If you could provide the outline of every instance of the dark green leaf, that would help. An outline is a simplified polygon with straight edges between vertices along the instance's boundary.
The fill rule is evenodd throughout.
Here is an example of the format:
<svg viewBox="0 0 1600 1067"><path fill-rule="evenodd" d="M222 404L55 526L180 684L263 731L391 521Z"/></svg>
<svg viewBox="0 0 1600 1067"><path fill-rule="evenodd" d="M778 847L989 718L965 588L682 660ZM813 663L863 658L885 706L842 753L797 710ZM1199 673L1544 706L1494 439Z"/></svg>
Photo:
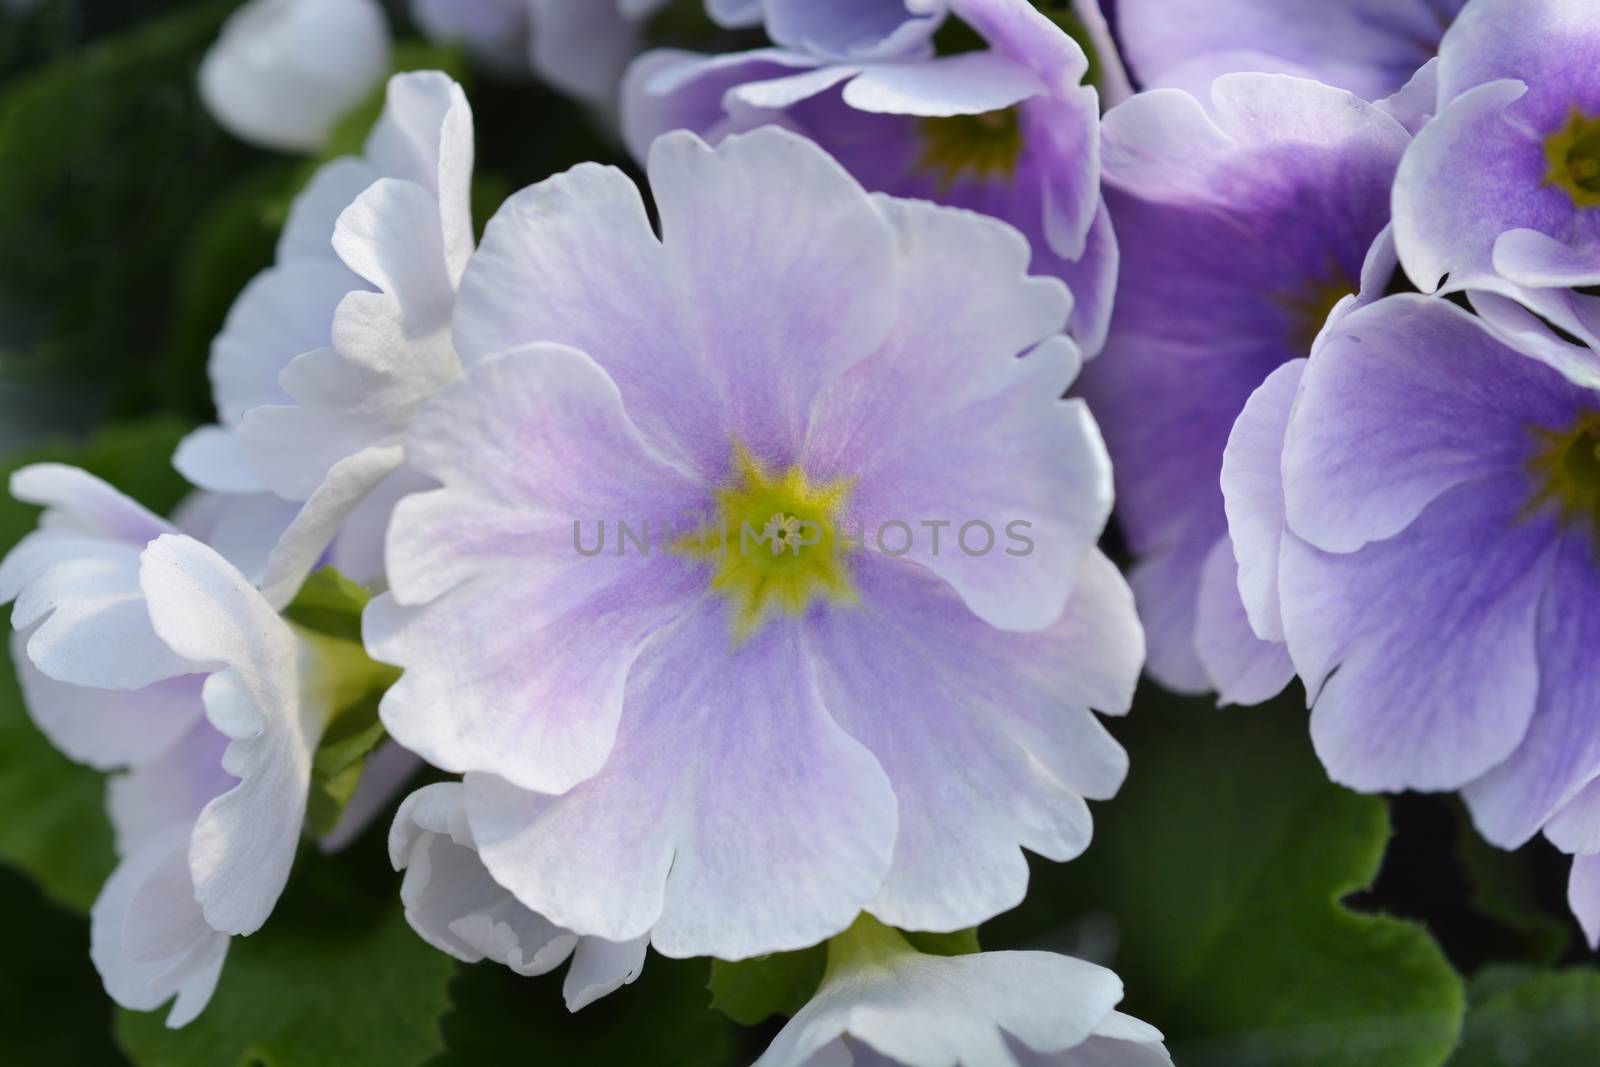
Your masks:
<svg viewBox="0 0 1600 1067"><path fill-rule="evenodd" d="M754 1026L773 1016L792 1016L802 1008L819 986L827 963L826 947L819 945L802 951L775 954L737 962L712 960L708 988L712 993L712 1006L739 1024Z"/></svg>
<svg viewBox="0 0 1600 1067"><path fill-rule="evenodd" d="M318 857L303 849L292 887L262 931L233 941L218 991L203 1016L177 1032L163 1027L164 1013L119 1013L116 1035L131 1059L142 1067L414 1067L429 1061L442 1047L439 1021L450 1008L449 985L456 963L419 939L404 920L393 874L365 886L359 876L382 864L382 856L371 849L336 858Z"/></svg>
<svg viewBox="0 0 1600 1067"><path fill-rule="evenodd" d="M1095 843L1082 859L1066 865L1038 864L1029 904L983 928L989 947L1049 939L1067 916L1110 913L1121 927L1121 945L1113 964L1128 987L1127 1011L1165 1030L1176 1061L1187 1067L1438 1067L1455 1045L1463 1009L1462 984L1427 931L1412 922L1350 911L1340 901L1372 883L1391 833L1384 801L1333 786L1310 749L1305 712L1291 698L1263 708L1223 710L1146 691L1119 732L1131 755L1131 776L1118 798L1096 809Z"/></svg>
<svg viewBox="0 0 1600 1067"><path fill-rule="evenodd" d="M6 950L0 953L0 1033L7 1062L32 1067L99 1067L126 1063L110 1038L110 1008L88 956L88 928L82 919L50 906L20 874L0 869L0 914L5 915L8 929Z"/></svg>
<svg viewBox="0 0 1600 1067"><path fill-rule="evenodd" d="M66 56L0 91L0 231L6 238L0 245L0 357L10 378L55 385L70 397L70 417L81 419L106 405L164 407L159 376L150 373L167 329L173 294L173 262L214 199L261 156L218 131L199 104L194 81L199 58L233 3L219 0L192 4Z"/></svg>
<svg viewBox="0 0 1600 1067"><path fill-rule="evenodd" d="M1490 968L1475 978L1470 987L1471 1001L1462 1046L1450 1064L1455 1067L1576 1067L1600 1061L1600 971L1587 968L1556 972L1542 972L1517 968Z"/></svg>
<svg viewBox="0 0 1600 1067"><path fill-rule="evenodd" d="M535 1062L544 1067L730 1067L751 1063L762 1049L761 1036L743 1032L707 1005L705 962L672 960L651 954L638 981L571 1015L562 1000L560 972L529 980L491 963L463 968L453 988L457 1008L443 1022L448 1052L431 1063L429 1067L468 1067Z"/></svg>
<svg viewBox="0 0 1600 1067"><path fill-rule="evenodd" d="M308 578L293 601L284 611L285 617L291 622L320 634L359 644L361 640L361 618L363 610L371 598L370 591L328 566L317 571Z"/></svg>
<svg viewBox="0 0 1600 1067"><path fill-rule="evenodd" d="M1567 917L1552 914L1541 906L1533 886L1528 851L1507 852L1486 843L1471 825L1463 807L1460 811L1460 831L1457 837L1457 857L1472 887L1471 906L1477 912L1505 929L1507 938L1518 957L1547 965L1555 963L1564 955L1572 940L1573 925Z"/></svg>

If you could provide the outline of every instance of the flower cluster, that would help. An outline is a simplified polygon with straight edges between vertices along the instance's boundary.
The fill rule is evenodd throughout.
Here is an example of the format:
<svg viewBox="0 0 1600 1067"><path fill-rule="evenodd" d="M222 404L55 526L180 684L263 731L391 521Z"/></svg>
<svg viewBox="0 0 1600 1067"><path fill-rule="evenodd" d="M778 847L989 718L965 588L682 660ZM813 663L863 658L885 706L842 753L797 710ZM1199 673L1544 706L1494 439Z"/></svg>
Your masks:
<svg viewBox="0 0 1600 1067"><path fill-rule="evenodd" d="M67 755L105 771L120 863L94 906L92 956L113 999L183 1026L206 1008L232 943L268 922L307 831L335 849L383 817L407 921L439 951L534 976L566 964L565 1001L574 1012L637 978L655 953L739 961L824 947L821 979L758 1065L1170 1066L1160 1032L1117 1011L1122 982L1103 966L1040 950L932 955L918 937L973 929L1025 900L1033 856L1073 861L1130 769L1103 717L1128 713L1143 668L1168 689L1258 704L1303 680L1315 748L1332 779L1364 792L1459 791L1488 841L1512 849L1540 833L1574 856L1571 905L1600 944L1600 692L1585 658L1600 636L1600 16L1591 0L1120 1L1116 36L1092 0L705 0L721 53L643 47L661 0L412 0L411 20L500 79L536 77L614 125L645 177L585 162L506 196L485 223L469 93L442 71L389 74L390 30L375 0L250 0L227 23L198 77L221 124L267 148L312 153L382 85L383 104L359 152L322 163L293 200L271 265L240 292L210 353L217 422L190 433L173 459L196 493L168 520L73 467L28 466L11 489L45 515L0 565L0 601L14 601L12 652L34 721ZM1100 547L1115 502L1129 578ZM434 780L401 796L424 761Z"/></svg>

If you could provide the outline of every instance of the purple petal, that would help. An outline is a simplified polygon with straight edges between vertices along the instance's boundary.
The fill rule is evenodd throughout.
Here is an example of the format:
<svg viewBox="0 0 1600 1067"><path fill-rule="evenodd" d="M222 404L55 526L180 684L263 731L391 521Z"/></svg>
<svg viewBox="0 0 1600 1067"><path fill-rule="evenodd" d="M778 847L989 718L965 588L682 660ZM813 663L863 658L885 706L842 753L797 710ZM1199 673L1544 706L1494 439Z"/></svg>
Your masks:
<svg viewBox="0 0 1600 1067"><path fill-rule="evenodd" d="M1527 732L1538 693L1537 635L1538 604L1548 576L1553 534L1552 524L1518 522L1528 489L1521 473L1464 483L1438 496L1403 533L1349 555L1325 554L1295 537L1284 540L1281 579L1285 634L1291 654L1313 700L1312 733L1321 760L1335 780L1361 791L1458 789L1510 756Z"/></svg>
<svg viewBox="0 0 1600 1067"><path fill-rule="evenodd" d="M950 930L975 925L1021 902L1028 880L1022 847L1057 861L1072 859L1089 844L1091 821L1084 799L1109 799L1127 772L1127 756L1090 710L1121 714L1130 706L1144 647L1130 592L1111 563L1096 552L1085 562L1065 612L1050 628L1032 635L998 631L973 616L939 583L909 564L879 559L861 564L856 572L863 608L817 616L811 633L823 702L839 723L879 759L894 788L901 812L892 869L869 909L886 922L908 928Z"/></svg>
<svg viewBox="0 0 1600 1067"><path fill-rule="evenodd" d="M1538 362L1506 347L1470 315L1446 301L1402 294L1350 314L1324 337L1304 376L1303 393L1286 443L1284 470L1288 523L1296 535L1329 552L1348 552L1398 534L1441 494L1465 482L1494 477L1519 477L1535 446L1528 426L1565 426L1578 408L1579 394Z"/></svg>
<svg viewBox="0 0 1600 1067"><path fill-rule="evenodd" d="M414 465L445 488L408 497L395 510L387 552L392 593L373 602L365 619L365 638L375 657L407 668L403 679L386 694L380 711L393 736L438 767L492 771L531 788L560 792L600 770L611 745L629 666L650 634L683 611L705 576L664 547L665 528L710 507L708 494L653 453L624 413L617 388L593 361L571 349L539 344L483 361L430 402L416 419L407 445ZM592 557L579 550L600 523L652 524L648 550L624 552L620 539Z"/></svg>
<svg viewBox="0 0 1600 1067"><path fill-rule="evenodd" d="M1195 649L1207 673L1209 687L1217 691L1219 705L1256 705L1274 697L1292 681L1296 671L1282 643L1263 641L1253 632L1239 593L1238 570L1231 543L1225 537L1211 551L1202 570L1196 621Z"/></svg>
<svg viewBox="0 0 1600 1067"><path fill-rule="evenodd" d="M1478 828L1489 841L1509 850L1520 847L1600 772L1600 695L1590 673L1593 651L1600 638L1600 612L1593 610L1600 593L1600 577L1596 565L1596 546L1589 530L1568 532L1557 548L1539 609L1537 637L1538 699L1526 737L1511 757L1463 792Z"/></svg>
<svg viewBox="0 0 1600 1067"><path fill-rule="evenodd" d="M773 621L742 644L733 645L724 603L711 598L651 644L633 667L614 751L601 772L560 797L524 792L491 775L467 775L469 821L487 867L525 905L565 928L621 942L651 931L657 949L669 956L715 955L729 960L808 946L846 927L875 894L888 868L896 822L894 793L875 759L836 725L819 701L796 621Z"/></svg>
<svg viewBox="0 0 1600 1067"><path fill-rule="evenodd" d="M1060 400L1076 372L1079 356L1068 340L1048 337L1064 324L1068 297L1058 282L1026 277L1029 248L1015 231L979 216L885 199L879 203L899 232L905 268L898 320L884 349L849 371L823 397L807 438L806 469L814 478L853 477L848 519L873 532L889 522L946 522L942 552L927 542L914 558L951 583L979 616L1002 629L1040 629L1057 618L1079 563L1101 534L1110 506L1109 466L1092 420L1081 402ZM1021 529L1037 543L1025 556L1011 551L1013 529Z"/></svg>

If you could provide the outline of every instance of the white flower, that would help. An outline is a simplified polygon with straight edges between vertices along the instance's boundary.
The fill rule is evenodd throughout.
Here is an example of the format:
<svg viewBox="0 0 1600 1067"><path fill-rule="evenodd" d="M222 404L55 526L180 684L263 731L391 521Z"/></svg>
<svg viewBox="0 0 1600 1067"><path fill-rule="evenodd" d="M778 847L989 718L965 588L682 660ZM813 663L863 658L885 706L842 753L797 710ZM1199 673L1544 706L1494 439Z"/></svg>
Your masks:
<svg viewBox="0 0 1600 1067"><path fill-rule="evenodd" d="M381 7L373 0L252 0L230 17L202 64L199 81L202 100L217 121L237 137L260 146L294 152L312 152L324 142L335 123L379 85L390 64L390 35Z"/></svg>
<svg viewBox="0 0 1600 1067"><path fill-rule="evenodd" d="M1113 1010L1122 997L1122 983L1109 969L1049 952L990 952L948 957L921 955L897 932L866 917L829 944L829 964L818 993L784 1028L755 1067L1171 1067L1171 1060L1156 1029Z"/></svg>
<svg viewBox="0 0 1600 1067"><path fill-rule="evenodd" d="M381 531L395 498L422 486L416 476L402 470L401 438L415 409L461 369L449 337L455 290L475 243L469 202L474 150L471 112L461 88L438 71L393 77L385 109L359 158L340 159L322 169L296 202L278 248L278 263L251 282L236 303L213 349L210 371L222 424L197 431L184 442L174 462L187 477L208 489L236 493L267 491L300 505L260 574L262 590L275 605L286 604L347 522Z"/></svg>
<svg viewBox="0 0 1600 1067"><path fill-rule="evenodd" d="M106 770L127 770L110 781L108 805L122 862L99 896L92 915L92 956L111 996L127 1007L148 1011L177 996L168 1024L180 1027L203 1009L217 980L230 935L252 933L265 921L286 883L304 822L313 756L337 702L337 684L349 677L343 657L360 656L359 647L301 634L284 621L244 574L220 555L81 470L50 464L21 469L11 479L14 496L48 507L39 526L0 563L0 602L15 599L13 652L30 713L67 755Z"/></svg>
<svg viewBox="0 0 1600 1067"><path fill-rule="evenodd" d="M621 943L572 934L524 907L491 877L480 859L466 818L464 790L459 781L429 785L409 796L401 805L390 833L390 857L396 869L406 872L400 893L409 923L427 943L467 963L491 959L522 975L545 974L572 957L563 992L570 1010L576 1011L639 977L646 956L648 936Z"/></svg>

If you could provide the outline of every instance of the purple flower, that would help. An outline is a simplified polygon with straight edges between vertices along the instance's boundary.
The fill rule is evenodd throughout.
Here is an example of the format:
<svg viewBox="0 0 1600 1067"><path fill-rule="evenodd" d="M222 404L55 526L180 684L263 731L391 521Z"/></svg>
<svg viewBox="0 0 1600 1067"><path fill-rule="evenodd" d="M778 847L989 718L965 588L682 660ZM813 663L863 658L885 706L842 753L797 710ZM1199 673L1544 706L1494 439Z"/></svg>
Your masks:
<svg viewBox="0 0 1600 1067"><path fill-rule="evenodd" d="M1511 301L1520 302L1592 345L1600 328L1600 299L1572 289L1600 284L1600 9L1586 0L1472 0L1443 40L1438 70L1437 117L1418 136L1400 168L1394 198L1395 232L1401 263L1424 292L1470 290L1480 311L1498 324L1533 337L1541 332ZM1600 374L1600 360L1569 348L1556 356L1592 378Z"/></svg>
<svg viewBox="0 0 1600 1067"><path fill-rule="evenodd" d="M1116 23L1132 70L1145 87L1165 86L1201 91L1216 77L1229 72L1252 71L1290 74L1320 80L1374 101L1396 92L1435 54L1439 41L1467 0L1119 0Z"/></svg>
<svg viewBox="0 0 1600 1067"><path fill-rule="evenodd" d="M895 57L925 48L950 7L948 0L705 0L710 17L728 27L749 27L764 25L771 40L783 47L830 60L863 60Z"/></svg>
<svg viewBox="0 0 1600 1067"><path fill-rule="evenodd" d="M1034 271L1066 280L1076 302L1071 319L1072 332L1090 355L1099 350L1109 319L1117 266L1116 240L1099 194L1098 95L1082 83L1088 63L1079 45L1025 0L954 0L950 9L980 34L988 48L936 58L926 51L892 61L841 61L790 49L769 49L722 57L672 51L649 52L633 65L624 86L624 132L632 152L642 160L657 134L687 127L714 142L733 132L777 124L804 134L823 146L869 189L981 211L1017 226L1031 241Z"/></svg>
<svg viewBox="0 0 1600 1067"><path fill-rule="evenodd" d="M1391 179L1410 136L1394 117L1342 90L1283 75L1232 74L1215 82L1208 106L1178 90L1152 90L1109 112L1103 126L1107 194L1124 250L1117 309L1105 354L1091 365L1082 385L1102 424L1116 466L1120 523L1139 562L1130 576L1150 638L1150 670L1165 686L1182 691L1220 690L1225 702L1251 703L1278 692L1290 671L1279 649L1252 646L1234 586L1219 477L1227 436L1248 396L1276 366L1307 353L1336 301L1360 288L1382 290L1390 272L1379 237L1388 222Z"/></svg>
<svg viewBox="0 0 1600 1067"><path fill-rule="evenodd" d="M642 46L644 26L649 17L665 6L668 0L411 0L412 14L425 34L435 40L465 43L484 63L504 74L525 74L530 70L550 85L589 104L613 103L623 71Z"/></svg>
<svg viewBox="0 0 1600 1067"><path fill-rule="evenodd" d="M1244 595L1262 636L1282 638L1313 703L1311 726L1316 749L1333 779L1363 791L1460 789L1481 832L1496 845L1514 849L1542 829L1559 847L1581 854L1599 854L1600 697L1590 664L1600 622L1600 390L1575 383L1449 302L1413 295L1390 297L1349 314L1329 329L1308 362L1285 367L1253 397L1232 437L1223 482ZM1589 900L1587 921L1594 938L1597 900ZM1589 865L1580 863L1574 882L1581 887Z"/></svg>
<svg viewBox="0 0 1600 1067"><path fill-rule="evenodd" d="M620 171L586 164L514 195L491 222L461 285L454 338L467 372L425 406L406 439L412 461L444 487L400 503L387 541L391 592L368 607L364 632L375 657L406 668L380 709L392 736L440 767L464 774L469 831L489 875L528 909L566 931L623 944L647 934L664 954L735 958L810 945L849 926L863 908L903 928L950 930L972 925L1021 901L1028 879L1022 848L1062 861L1082 851L1091 831L1085 798L1111 797L1125 774L1126 756L1090 711L1126 712L1143 655L1128 588L1095 546L1110 507L1108 461L1083 403L1060 399L1078 369L1078 349L1061 335L1070 301L1059 281L1027 276L1028 245L1015 230L979 215L869 194L813 143L766 128L710 147L686 132L658 139L648 164L662 235L654 234L638 191ZM598 521L648 538L588 552Z"/></svg>

